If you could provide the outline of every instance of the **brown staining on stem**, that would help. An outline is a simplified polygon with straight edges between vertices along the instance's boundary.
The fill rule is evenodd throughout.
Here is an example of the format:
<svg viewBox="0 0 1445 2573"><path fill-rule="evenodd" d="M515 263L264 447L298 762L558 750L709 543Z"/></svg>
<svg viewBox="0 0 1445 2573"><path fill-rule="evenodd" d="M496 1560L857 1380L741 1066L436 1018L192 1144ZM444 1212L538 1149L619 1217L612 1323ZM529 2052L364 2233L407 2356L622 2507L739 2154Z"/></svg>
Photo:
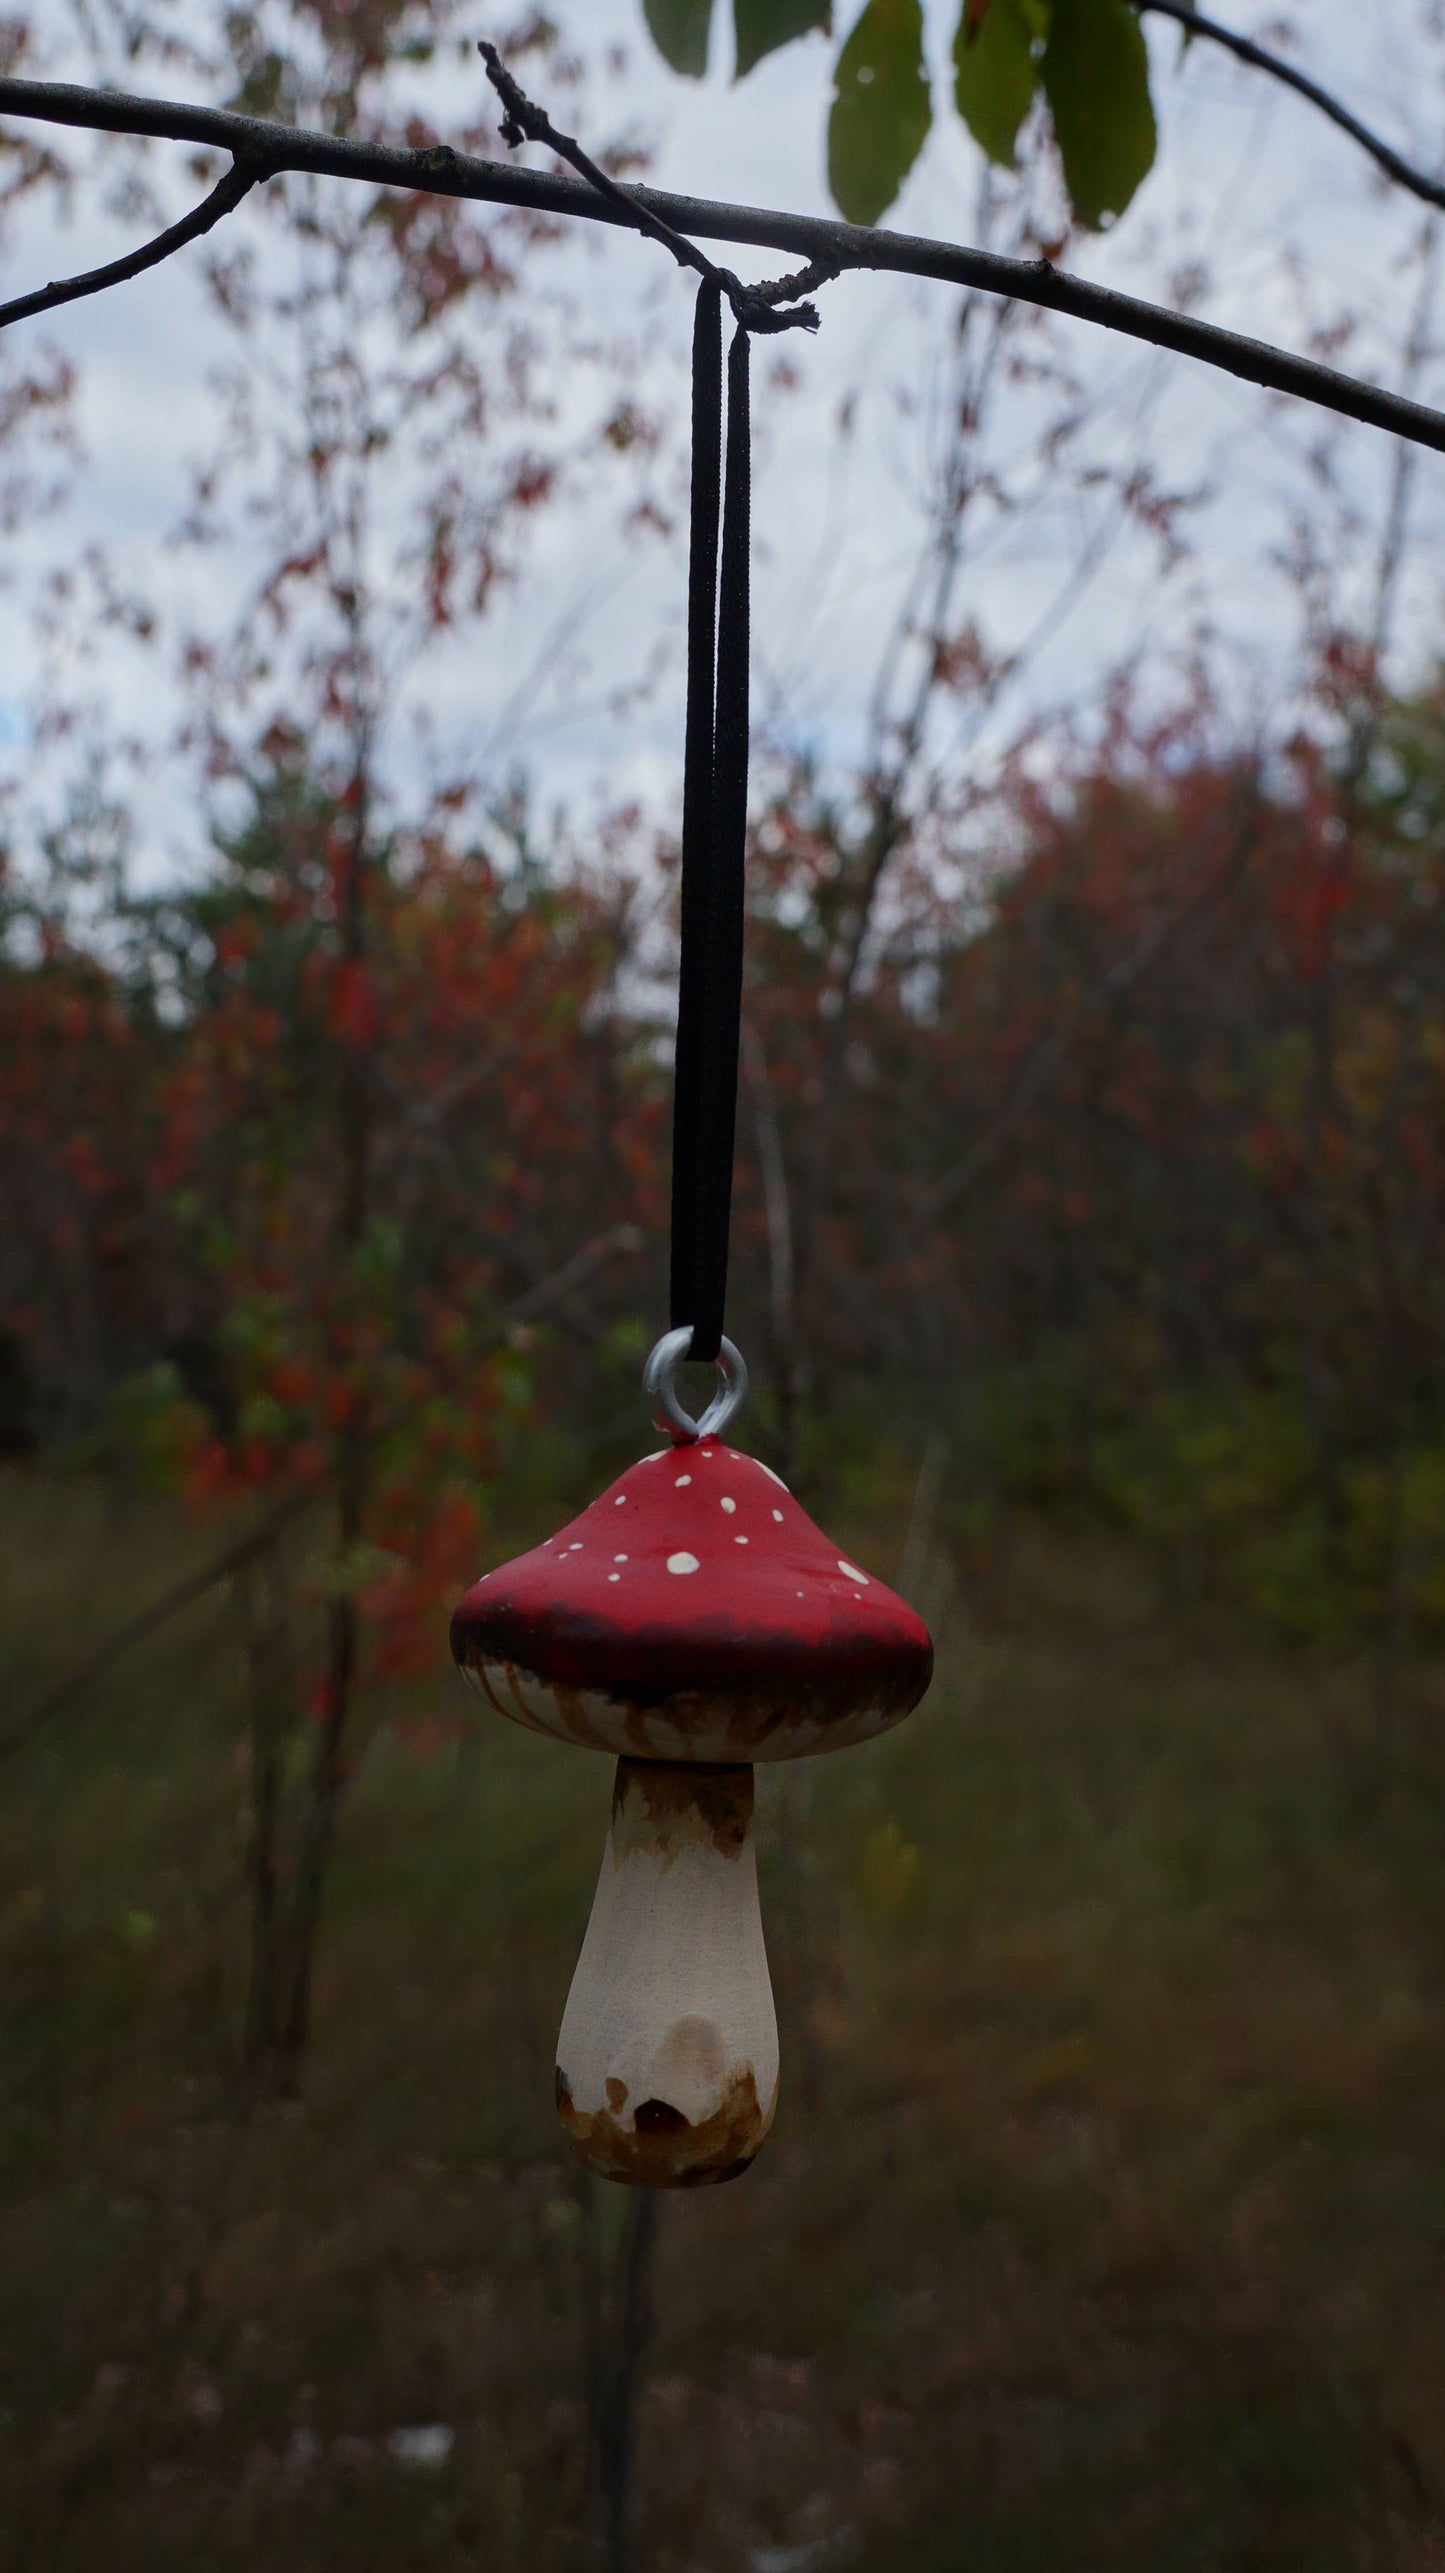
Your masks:
<svg viewBox="0 0 1445 2573"><path fill-rule="evenodd" d="M640 2103L635 2113L634 2124L638 2134L651 2135L676 2134L687 2131L689 2122L682 2111L670 2103L658 2098L651 2098Z"/></svg>
<svg viewBox="0 0 1445 2573"><path fill-rule="evenodd" d="M607 2108L590 2116L576 2109L560 2066L557 2073L557 2106L573 2150L582 2163L602 2177L637 2186L684 2188L720 2184L741 2174L755 2157L770 2129L776 2105L776 2088L765 2109L760 2105L752 2066L745 2066L730 2079L715 2112L693 2125L673 2104L655 2098L640 2103L630 2127Z"/></svg>
<svg viewBox="0 0 1445 2573"><path fill-rule="evenodd" d="M686 1844L705 1844L731 1860L740 1856L752 1830L755 1780L751 1766L679 1763L619 1757L614 1786L612 1817L612 1846L618 1864L629 1850L644 1848L668 1864Z"/></svg>

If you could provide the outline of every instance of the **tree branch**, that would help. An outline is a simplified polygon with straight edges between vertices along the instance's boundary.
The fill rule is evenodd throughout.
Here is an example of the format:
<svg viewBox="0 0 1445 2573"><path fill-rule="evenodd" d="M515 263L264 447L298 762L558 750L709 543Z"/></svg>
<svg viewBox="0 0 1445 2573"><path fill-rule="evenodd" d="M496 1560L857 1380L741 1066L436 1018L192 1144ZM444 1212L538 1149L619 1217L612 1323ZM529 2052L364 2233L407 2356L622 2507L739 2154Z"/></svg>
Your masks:
<svg viewBox="0 0 1445 2573"><path fill-rule="evenodd" d="M0 78L0 112L86 129L151 135L217 147L263 164L270 173L297 170L638 228L642 214L655 215L680 233L784 250L839 271L912 274L1047 308L1180 355L1445 453L1445 414L1259 341L1061 272L1046 262L1017 260L960 245L773 210L742 207L642 188L618 190L626 205L612 204L579 180L513 168L437 145L414 150L322 135L217 110L76 87Z"/></svg>
<svg viewBox="0 0 1445 2573"><path fill-rule="evenodd" d="M1194 10L1182 0L1134 0L1139 13L1166 16L1192 35L1203 37L1229 51L1243 63L1260 70L1305 98L1360 146L1393 181L1435 207L1445 209L1445 185L1418 169L1353 115L1340 101L1287 61L1251 39Z"/></svg>
<svg viewBox="0 0 1445 2573"><path fill-rule="evenodd" d="M246 1531L96 1644L0 1735L0 1762L22 1746L41 1728L110 1671L115 1660L154 1633L223 1580L255 1561L316 1496L319 1477L313 1473L267 1508ZM501 1310L499 1318L510 1326L554 1305L564 1305L568 1295L611 1259L635 1254L644 1244L638 1227L623 1222L593 1237L560 1268L540 1278ZM373 1440L379 1443L402 1424L394 1414L374 1425Z"/></svg>
<svg viewBox="0 0 1445 2573"><path fill-rule="evenodd" d="M983 1178L998 1148L1062 1070L1092 1015L1129 995L1146 978L1177 938L1235 884L1249 860L1249 825L1255 808L1256 780L1246 778L1237 797L1232 834L1221 864L1207 871L1184 899L1149 927L1132 948L1117 956L1080 1000L1023 1061L983 1129L962 1156L922 1191L911 1213L910 1234L957 1206Z"/></svg>
<svg viewBox="0 0 1445 2573"><path fill-rule="evenodd" d="M816 332L820 317L811 302L800 302L787 312L776 310L835 273L816 263L798 279L785 279L758 287L745 286L730 272L705 257L687 237L630 194L589 156L575 138L558 131L546 113L523 92L493 44L484 40L478 46L487 74L503 105L502 138L513 148L525 141L546 145L567 162L626 219L668 248L678 263L715 284L729 301L736 319L751 328L774 333L798 326Z"/></svg>
<svg viewBox="0 0 1445 2573"><path fill-rule="evenodd" d="M115 1660L162 1627L222 1581L257 1559L315 1495L308 1486L292 1491L267 1510L239 1537L230 1541L202 1566L153 1600L129 1620L107 1634L38 1699L0 1739L0 1760L21 1747L32 1735L96 1683L107 1678Z"/></svg>
<svg viewBox="0 0 1445 2573"><path fill-rule="evenodd" d="M141 248L95 270L49 284L0 306L0 327L104 290L142 274L205 233L234 208L257 182L270 174L269 168L239 156L218 184L196 208Z"/></svg>

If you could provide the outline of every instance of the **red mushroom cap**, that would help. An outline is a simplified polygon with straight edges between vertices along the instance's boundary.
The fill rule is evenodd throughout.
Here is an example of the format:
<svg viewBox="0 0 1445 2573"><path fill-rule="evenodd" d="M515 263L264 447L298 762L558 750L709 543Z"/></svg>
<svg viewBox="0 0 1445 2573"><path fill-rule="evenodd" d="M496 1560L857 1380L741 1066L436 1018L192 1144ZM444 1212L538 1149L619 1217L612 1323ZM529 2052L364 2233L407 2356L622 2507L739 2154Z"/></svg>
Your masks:
<svg viewBox="0 0 1445 2573"><path fill-rule="evenodd" d="M714 1439L665 1450L636 1464L555 1537L476 1582L454 1613L451 1636L454 1658L501 1712L536 1729L634 1757L717 1762L792 1757L868 1738L902 1719L925 1693L933 1668L932 1644L923 1622L895 1593L839 1553L766 1466Z"/></svg>

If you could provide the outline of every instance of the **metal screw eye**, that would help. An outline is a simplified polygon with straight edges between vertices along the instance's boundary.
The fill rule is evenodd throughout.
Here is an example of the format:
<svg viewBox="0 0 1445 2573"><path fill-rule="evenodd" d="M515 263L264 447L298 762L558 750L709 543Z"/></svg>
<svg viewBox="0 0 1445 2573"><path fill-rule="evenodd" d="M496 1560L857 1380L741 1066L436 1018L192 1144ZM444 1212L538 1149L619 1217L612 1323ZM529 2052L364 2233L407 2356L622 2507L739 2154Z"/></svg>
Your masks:
<svg viewBox="0 0 1445 2573"><path fill-rule="evenodd" d="M691 1439L699 1440L720 1435L742 1404L748 1388L748 1371L739 1349L723 1336L716 1364L723 1382L699 1420L694 1420L680 1402L675 1389L676 1370L690 1349L694 1330L690 1324L669 1331L658 1340L648 1356L642 1376L644 1391L660 1405L667 1418Z"/></svg>

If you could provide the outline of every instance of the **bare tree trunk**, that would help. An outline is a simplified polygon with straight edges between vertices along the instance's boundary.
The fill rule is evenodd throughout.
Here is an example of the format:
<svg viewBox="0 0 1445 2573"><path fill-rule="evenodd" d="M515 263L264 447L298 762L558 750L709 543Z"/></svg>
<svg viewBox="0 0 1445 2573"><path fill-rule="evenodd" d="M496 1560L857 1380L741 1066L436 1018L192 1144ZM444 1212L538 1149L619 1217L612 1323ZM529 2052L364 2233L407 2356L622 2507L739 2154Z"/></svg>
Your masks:
<svg viewBox="0 0 1445 2573"><path fill-rule="evenodd" d="M742 1057L751 1099L768 1237L770 1296L771 1350L778 1409L779 1467L784 1481L791 1485L797 1476L799 1412L803 1389L800 1380L800 1353L795 1324L793 1224L788 1175L777 1114L776 1098L763 1042L752 1022L742 1021Z"/></svg>
<svg viewBox="0 0 1445 2573"><path fill-rule="evenodd" d="M1380 1594L1372 1656L1376 1754L1387 1754L1397 1735L1402 1673L1408 1636L1409 1576L1404 1452L1407 1435L1402 1368L1406 1316L1388 1186L1378 1165L1367 1193L1378 1281L1375 1377L1377 1435L1384 1452L1385 1493ZM1340 797L1352 840L1365 822L1364 787L1378 745L1385 706L1385 671L1392 643L1400 576L1407 550L1415 479L1415 457L1404 441L1397 443L1377 562L1367 679L1351 724ZM1420 277L1402 364L1405 386L1413 390L1433 352L1440 244L1438 223L1431 217L1419 235ZM1405 1100L1399 1096L1393 1139L1398 1141ZM1388 1139L1382 1122L1375 1154L1383 1156ZM1396 1088L1403 1091L1403 1067Z"/></svg>
<svg viewBox="0 0 1445 2573"><path fill-rule="evenodd" d="M948 1463L950 1442L944 1433L936 1429L929 1433L921 1459L894 1585L901 1596L917 1607L929 1582L930 1558L944 1474Z"/></svg>
<svg viewBox="0 0 1445 2573"><path fill-rule="evenodd" d="M602 2253L598 2183L584 2173L581 2192L584 2389L588 2438L587 2546L602 2573L632 2573L631 2507L636 2449L636 2395L638 2374L652 2329L651 2295L659 2213L659 2193L651 2188L632 2191L622 2238L608 2277Z"/></svg>
<svg viewBox="0 0 1445 2573"><path fill-rule="evenodd" d="M892 864L913 833L917 809L929 796L923 776L928 719L942 684L950 622L965 554L965 525L976 488L975 457L983 412L1013 320L1002 311L982 323L979 299L969 296L960 313L953 432L933 524L904 607L882 652L875 679L870 719L874 742L866 822L852 848L840 852L846 875L830 980L821 997L819 1061L811 1107L811 1131L797 1186L792 1245L797 1309L806 1315L819 1283L821 1244L831 1166L846 1119L845 1090L854 1013L881 896ZM909 648L920 653L919 668L900 714L891 709ZM992 219L993 183L986 176L979 205L980 236L987 239ZM972 347L981 326L985 335L982 349Z"/></svg>
<svg viewBox="0 0 1445 2573"><path fill-rule="evenodd" d="M269 2090L275 2082L280 2035L280 2002L283 1970L280 1836L285 1745L294 1716L286 1589L275 1540L264 1555L243 1577L241 1586L248 1670L249 1726L249 1830L246 1869L250 1909L249 1975L243 2036L243 2071L248 2091Z"/></svg>
<svg viewBox="0 0 1445 2573"><path fill-rule="evenodd" d="M301 1826L288 1943L289 1984L281 2043L284 2088L295 2093L310 2033L315 1945L326 1868L347 1778L342 1754L357 1664L358 1618L351 1583L351 1561L361 1533L365 1458L364 1440L350 1429L343 1442L338 1518L340 1557L337 1592L330 1605L325 1699Z"/></svg>
<svg viewBox="0 0 1445 2573"><path fill-rule="evenodd" d="M338 1561L329 1613L325 1697L301 1826L291 1917L289 1984L282 2038L285 2088L295 2092L310 2034L315 1948L325 1874L345 1785L344 1746L359 1655L359 1621L355 1595L356 1557L363 1533L371 1429L364 1401L358 1396L340 1433L337 1472ZM369 1044L360 1018L343 1035L339 1113L342 1179L338 1256L350 1275L368 1223L371 1090ZM366 880L369 809L369 731L359 718L353 782L354 813L342 897L342 960L346 970L359 977L366 958Z"/></svg>
<svg viewBox="0 0 1445 2573"><path fill-rule="evenodd" d="M635 2456L635 2402L637 2375L651 2327L650 2290L658 2220L658 2193L652 2189L638 2190L631 2208L622 2259L622 2298L602 2452L602 2464L607 2513L608 2573L630 2573L630 2508Z"/></svg>
<svg viewBox="0 0 1445 2573"><path fill-rule="evenodd" d="M823 999L820 1059L813 1098L808 1148L804 1155L792 1237L793 1279L797 1308L806 1313L820 1285L821 1243L833 1157L846 1124L845 1089L854 1006L876 904L889 864L907 833L896 801L895 783L880 787L872 821L854 865L854 883L845 913L837 972ZM826 1388L818 1383L810 1366L807 1393L826 1400ZM795 1409L801 1413L803 1390L795 1373ZM801 1435L795 1422L795 1444Z"/></svg>

